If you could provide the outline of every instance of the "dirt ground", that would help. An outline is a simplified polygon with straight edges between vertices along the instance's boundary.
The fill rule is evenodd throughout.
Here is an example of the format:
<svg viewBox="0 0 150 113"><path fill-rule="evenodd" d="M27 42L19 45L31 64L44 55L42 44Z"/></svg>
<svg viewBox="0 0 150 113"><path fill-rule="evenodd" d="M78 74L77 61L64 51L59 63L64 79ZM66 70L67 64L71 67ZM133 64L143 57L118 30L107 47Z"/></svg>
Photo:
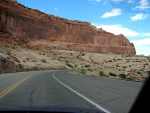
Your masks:
<svg viewBox="0 0 150 113"><path fill-rule="evenodd" d="M132 80L139 81L145 81L147 78L147 72L150 71L150 58L145 56L129 55L106 54L95 53L89 52L81 52L65 50L48 50L50 51L44 50L28 49L20 47L13 48L5 47L0 47L0 53L12 57L16 61L14 62L19 62L23 67L25 69L29 69L29 70L33 69L33 68L37 70L50 69L68 69L72 71L70 72L76 73L89 75L96 76L102 76L120 79Z"/></svg>

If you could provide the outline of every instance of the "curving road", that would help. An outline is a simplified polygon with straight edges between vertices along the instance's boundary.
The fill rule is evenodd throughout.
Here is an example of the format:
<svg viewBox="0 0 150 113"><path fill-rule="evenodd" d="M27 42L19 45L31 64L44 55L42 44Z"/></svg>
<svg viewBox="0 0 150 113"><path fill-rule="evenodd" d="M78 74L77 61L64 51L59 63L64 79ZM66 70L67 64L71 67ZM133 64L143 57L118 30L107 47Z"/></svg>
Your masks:
<svg viewBox="0 0 150 113"><path fill-rule="evenodd" d="M126 113L128 112L143 84L139 82L126 81L100 77L86 76L82 75L78 75L72 74L67 71L35 71L31 72L22 72L18 73L0 74L0 106L51 106L74 107L81 107L99 109L105 112L118 113Z"/></svg>

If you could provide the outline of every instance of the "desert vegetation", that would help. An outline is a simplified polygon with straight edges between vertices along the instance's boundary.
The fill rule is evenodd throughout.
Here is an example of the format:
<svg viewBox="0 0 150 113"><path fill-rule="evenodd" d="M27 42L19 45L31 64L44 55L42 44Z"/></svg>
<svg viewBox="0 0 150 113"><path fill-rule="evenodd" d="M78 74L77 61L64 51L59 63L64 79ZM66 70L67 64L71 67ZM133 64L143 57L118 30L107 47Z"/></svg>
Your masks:
<svg viewBox="0 0 150 113"><path fill-rule="evenodd" d="M70 70L70 72L78 74L90 75L100 77L108 77L117 79L132 80L139 81L143 81L147 79L147 73L150 69L150 66L149 57L132 55L126 55L108 54L104 54L88 52L80 51L58 50L49 50L51 51L44 50L30 49L19 47L19 46L15 48L4 47L0 47L0 53L4 55L9 57L18 65L20 65L21 69L16 71L42 70L53 69L66 69Z"/></svg>

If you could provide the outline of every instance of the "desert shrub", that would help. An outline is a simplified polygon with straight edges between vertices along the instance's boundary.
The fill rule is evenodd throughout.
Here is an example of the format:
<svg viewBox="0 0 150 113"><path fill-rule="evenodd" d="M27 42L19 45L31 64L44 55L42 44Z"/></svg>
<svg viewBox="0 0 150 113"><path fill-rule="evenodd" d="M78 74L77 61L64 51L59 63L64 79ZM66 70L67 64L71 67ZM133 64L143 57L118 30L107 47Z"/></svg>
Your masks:
<svg viewBox="0 0 150 113"><path fill-rule="evenodd" d="M80 55L79 55L77 56L75 57L79 59L80 59Z"/></svg>
<svg viewBox="0 0 150 113"><path fill-rule="evenodd" d="M121 78L124 78L125 80L126 76L125 74L119 74L120 79Z"/></svg>
<svg viewBox="0 0 150 113"><path fill-rule="evenodd" d="M132 78L126 78L126 80L133 81L135 79L131 77Z"/></svg>
<svg viewBox="0 0 150 113"><path fill-rule="evenodd" d="M83 67L89 68L91 66L87 64Z"/></svg>
<svg viewBox="0 0 150 113"><path fill-rule="evenodd" d="M10 50L9 52L8 50L6 54L10 56L11 54Z"/></svg>
<svg viewBox="0 0 150 113"><path fill-rule="evenodd" d="M144 69L139 70L142 71L144 71Z"/></svg>
<svg viewBox="0 0 150 113"><path fill-rule="evenodd" d="M138 60L137 60L134 62L142 62Z"/></svg>
<svg viewBox="0 0 150 113"><path fill-rule="evenodd" d="M57 58L58 61L61 61L61 59Z"/></svg>
<svg viewBox="0 0 150 113"><path fill-rule="evenodd" d="M116 65L116 67L121 67L118 65Z"/></svg>
<svg viewBox="0 0 150 113"><path fill-rule="evenodd" d="M112 62L112 60L107 61L110 62Z"/></svg>
<svg viewBox="0 0 150 113"><path fill-rule="evenodd" d="M120 60L122 59L118 59L116 60Z"/></svg>
<svg viewBox="0 0 150 113"><path fill-rule="evenodd" d="M93 72L93 70L89 68L86 70Z"/></svg>
<svg viewBox="0 0 150 113"><path fill-rule="evenodd" d="M139 72L138 70L137 74L141 74L140 70Z"/></svg>
<svg viewBox="0 0 150 113"><path fill-rule="evenodd" d="M59 56L59 58L63 58L63 56Z"/></svg>
<svg viewBox="0 0 150 113"><path fill-rule="evenodd" d="M80 55L84 56L86 54L83 53Z"/></svg>
<svg viewBox="0 0 150 113"><path fill-rule="evenodd" d="M68 66L72 68L74 67L67 61L66 64Z"/></svg>
<svg viewBox="0 0 150 113"><path fill-rule="evenodd" d="M57 53L54 53L54 55L57 55Z"/></svg>
<svg viewBox="0 0 150 113"><path fill-rule="evenodd" d="M72 65L68 63L67 66L71 67L72 68L74 67Z"/></svg>
<svg viewBox="0 0 150 113"><path fill-rule="evenodd" d="M122 66L122 68L127 68L127 66Z"/></svg>
<svg viewBox="0 0 150 113"><path fill-rule="evenodd" d="M65 60L66 64L68 63L67 59L66 62Z"/></svg>
<svg viewBox="0 0 150 113"><path fill-rule="evenodd" d="M103 71L99 71L99 75L102 76L106 76Z"/></svg>
<svg viewBox="0 0 150 113"><path fill-rule="evenodd" d="M45 59L41 59L41 62L46 63L46 60Z"/></svg>
<svg viewBox="0 0 150 113"><path fill-rule="evenodd" d="M82 67L81 72L83 74L85 74L85 71Z"/></svg>
<svg viewBox="0 0 150 113"><path fill-rule="evenodd" d="M148 65L148 63L147 63L143 65Z"/></svg>
<svg viewBox="0 0 150 113"><path fill-rule="evenodd" d="M117 75L111 72L110 71L109 75L114 77L118 76Z"/></svg>
<svg viewBox="0 0 150 113"><path fill-rule="evenodd" d="M36 62L36 60L34 59L30 62Z"/></svg>

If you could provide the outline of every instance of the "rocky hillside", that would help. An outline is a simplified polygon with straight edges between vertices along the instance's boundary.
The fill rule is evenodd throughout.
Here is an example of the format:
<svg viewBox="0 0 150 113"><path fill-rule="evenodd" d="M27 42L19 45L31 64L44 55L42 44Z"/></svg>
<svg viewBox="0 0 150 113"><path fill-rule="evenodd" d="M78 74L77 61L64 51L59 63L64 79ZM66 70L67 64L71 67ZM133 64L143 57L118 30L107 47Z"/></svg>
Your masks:
<svg viewBox="0 0 150 113"><path fill-rule="evenodd" d="M83 52L64 50L49 50L49 51L42 49L44 50L39 50L23 48L18 46L14 46L13 48L4 46L0 46L0 73L9 72L23 71L36 70L52 70L56 69L58 70L65 69L69 70L73 73L76 73L86 75L91 75L94 77L108 77L118 79L120 79L138 81L144 82L148 77L148 74L147 74L150 69L150 57L141 56L129 55L108 54L95 53L91 52Z"/></svg>
<svg viewBox="0 0 150 113"><path fill-rule="evenodd" d="M22 70L22 66L16 57L12 57L8 56L10 55L10 52L7 51L7 55L4 54L0 52L0 74L3 73L14 72L21 71Z"/></svg>
<svg viewBox="0 0 150 113"><path fill-rule="evenodd" d="M31 9L24 6L18 3L13 0L1 0L0 5L0 29L1 35L9 35L9 40L11 40L12 41L5 40L4 39L5 43L9 44L9 42L14 44L21 45L25 45L26 47L30 47L34 46L27 43L31 40L40 40L40 39L48 41L54 41L63 42L63 44L56 48L54 47L47 47L48 51L50 49L64 49L82 51L89 51L103 53L127 54L131 54L135 55L136 54L134 46L125 36L121 35L115 35L111 33L107 32L102 29L98 29L93 26L89 23L88 22L84 22L69 20L51 15L45 14L37 10ZM4 45L3 40L0 44L0 45ZM42 45L44 48L48 45ZM38 47L42 46L35 45L33 45ZM68 44L72 44L69 47ZM14 41L14 40L18 40L17 41L18 42Z"/></svg>

